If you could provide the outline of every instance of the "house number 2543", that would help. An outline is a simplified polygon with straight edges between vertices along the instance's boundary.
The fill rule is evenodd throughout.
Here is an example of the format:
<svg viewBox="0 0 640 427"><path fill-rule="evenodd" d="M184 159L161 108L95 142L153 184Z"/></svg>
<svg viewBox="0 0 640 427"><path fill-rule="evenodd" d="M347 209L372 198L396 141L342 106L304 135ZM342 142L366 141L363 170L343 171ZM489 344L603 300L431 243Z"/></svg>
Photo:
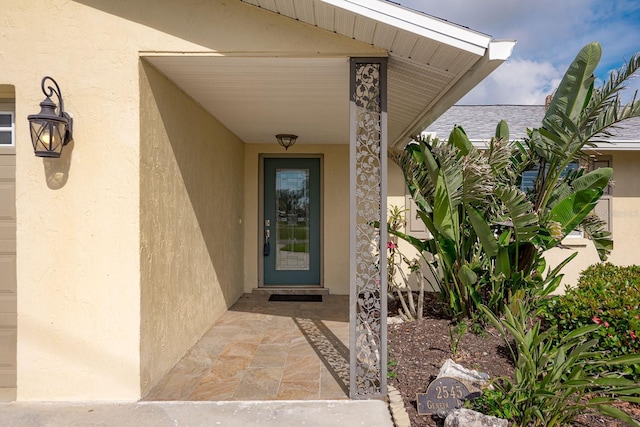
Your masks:
<svg viewBox="0 0 640 427"><path fill-rule="evenodd" d="M440 386L435 386L437 399L447 399L451 398L456 399L462 399L464 396L461 386L449 386L444 385Z"/></svg>

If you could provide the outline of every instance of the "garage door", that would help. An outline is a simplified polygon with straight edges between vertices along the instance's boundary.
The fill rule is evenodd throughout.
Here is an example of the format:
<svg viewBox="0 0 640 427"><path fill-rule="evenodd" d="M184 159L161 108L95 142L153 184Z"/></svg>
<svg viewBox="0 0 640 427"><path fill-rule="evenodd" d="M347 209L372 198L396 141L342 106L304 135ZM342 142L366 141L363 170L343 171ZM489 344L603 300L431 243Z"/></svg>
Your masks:
<svg viewBox="0 0 640 427"><path fill-rule="evenodd" d="M16 274L16 218L15 195L15 148L13 144L13 114L4 114L0 111L0 387L14 388L16 384L16 344L17 340L16 289L17 285ZM7 136L5 121L8 115L11 119L10 140Z"/></svg>

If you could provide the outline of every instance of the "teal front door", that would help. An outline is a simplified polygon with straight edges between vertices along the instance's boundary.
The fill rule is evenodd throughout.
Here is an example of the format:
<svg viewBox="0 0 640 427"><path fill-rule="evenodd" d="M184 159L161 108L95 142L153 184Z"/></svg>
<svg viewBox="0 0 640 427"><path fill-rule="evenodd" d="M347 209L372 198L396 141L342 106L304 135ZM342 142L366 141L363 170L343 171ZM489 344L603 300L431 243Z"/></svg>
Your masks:
<svg viewBox="0 0 640 427"><path fill-rule="evenodd" d="M292 285L320 286L320 158L264 158L264 211L263 236L264 286Z"/></svg>

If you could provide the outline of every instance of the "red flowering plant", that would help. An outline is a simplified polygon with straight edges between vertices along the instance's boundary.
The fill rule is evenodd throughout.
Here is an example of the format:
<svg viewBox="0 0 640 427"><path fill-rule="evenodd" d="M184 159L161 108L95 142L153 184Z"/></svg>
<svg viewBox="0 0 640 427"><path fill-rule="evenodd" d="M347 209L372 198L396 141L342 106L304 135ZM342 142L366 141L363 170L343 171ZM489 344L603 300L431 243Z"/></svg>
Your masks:
<svg viewBox="0 0 640 427"><path fill-rule="evenodd" d="M391 240L387 242L387 275L388 291L393 294L400 304L399 314L402 319L406 321L417 320L422 319L423 313L425 283L425 279L421 271L421 262L417 259L410 260L399 249L396 236L391 235ZM389 214L387 222L388 229L397 232L405 227L404 213L408 210L394 205L389 210ZM417 278L418 290L417 295L412 291L409 278L410 273Z"/></svg>
<svg viewBox="0 0 640 427"><path fill-rule="evenodd" d="M629 354L640 354L640 266L620 267L607 263L594 265L582 272L577 287L569 289L565 295L555 297L547 301L543 314L547 321L558 328L559 336L584 326L595 324L601 326L592 333L592 338L598 338L597 350L601 351L605 356L621 356ZM640 365L635 364L625 368L625 374L636 381L640 381ZM597 368L602 371L606 369L606 364Z"/></svg>

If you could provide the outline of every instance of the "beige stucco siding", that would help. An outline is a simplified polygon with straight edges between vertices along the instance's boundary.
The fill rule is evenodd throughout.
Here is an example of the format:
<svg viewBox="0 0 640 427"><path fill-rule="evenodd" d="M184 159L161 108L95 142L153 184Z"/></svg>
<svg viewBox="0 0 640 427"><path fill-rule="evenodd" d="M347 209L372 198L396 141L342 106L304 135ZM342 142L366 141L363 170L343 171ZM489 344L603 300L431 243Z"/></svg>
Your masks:
<svg viewBox="0 0 640 427"><path fill-rule="evenodd" d="M150 52L168 52L233 55L360 56L381 55L381 50L236 1L210 0L161 1L99 0L10 0L3 3L0 66L0 84L13 84L16 95L16 176L18 310L18 357L17 400L135 400L180 355L202 328L206 311L210 322L237 294L229 281L238 276L237 248L242 242L223 240L235 235L232 230L220 237L218 222L227 226L239 221L238 202L223 207L233 189L243 186L231 170L225 178L232 189L215 189L214 198L221 197L218 204L203 201L212 194L209 179L218 183L223 170L211 172L211 165L182 177L179 169L194 160L186 154L168 150L171 137L160 147L168 158L156 160L171 174L172 183L151 183L145 180L162 173L158 170L141 171L141 91L147 98L162 88L163 101L176 98L185 108L188 103L162 84L141 89L140 56ZM38 113L38 104L43 98L39 83L44 75L53 76L61 86L67 111L74 115L74 141L57 161L34 158L30 143L26 115ZM180 225L189 226L188 247L181 248L179 265L195 265L198 271L175 273L153 286L150 267L168 263L167 252L177 247L178 232L169 235L165 242L156 242L159 254L144 252L144 272L141 263L141 248L150 248L140 235L150 233L151 219L139 215L152 209L140 203L148 194L163 195L163 189L178 192L157 201L156 210L173 208L168 203L184 202L183 210L171 211ZM220 137L213 121L200 117L197 122L209 128L190 137L210 140L221 162L226 154L230 165L236 164L230 136ZM203 296L208 301L192 307L193 297L165 286L188 276L202 280L221 284ZM189 150L196 147L205 160L211 155L198 141L184 141ZM204 245L235 246L228 255L213 254L213 247ZM165 131L190 131L188 124L170 123ZM38 34L55 24L55 35L44 41ZM168 234L169 212L156 225ZM161 298L164 308L151 308L151 298ZM145 132L163 133L145 121ZM173 106L157 105L157 114ZM178 295L180 300L169 304L165 299ZM184 324L181 340L172 341ZM201 212L213 215L207 223ZM185 117L176 107L174 115ZM163 288L164 296L153 294Z"/></svg>
<svg viewBox="0 0 640 427"><path fill-rule="evenodd" d="M322 273L324 286L333 294L349 295L349 146L345 144L309 145L299 143L285 152L279 145L249 144L245 145L245 223L244 227L245 257L245 270L244 291L249 292L258 287L258 236L263 231L258 229L259 200L259 158L261 153L269 153L283 156L301 154L321 154L323 158L322 162L323 216L323 266Z"/></svg>
<svg viewBox="0 0 640 427"><path fill-rule="evenodd" d="M147 63L141 62L141 154L140 177L141 193L140 212L141 234L141 385L143 394L180 359L186 349L190 348L222 313L242 295L243 235L241 221L243 213L243 143Z"/></svg>
<svg viewBox="0 0 640 427"><path fill-rule="evenodd" d="M627 265L640 264L640 252L638 246L640 239L640 152L636 151L602 153L612 155L613 178L614 184L612 188L612 202L611 213L614 248L608 261L618 265Z"/></svg>

